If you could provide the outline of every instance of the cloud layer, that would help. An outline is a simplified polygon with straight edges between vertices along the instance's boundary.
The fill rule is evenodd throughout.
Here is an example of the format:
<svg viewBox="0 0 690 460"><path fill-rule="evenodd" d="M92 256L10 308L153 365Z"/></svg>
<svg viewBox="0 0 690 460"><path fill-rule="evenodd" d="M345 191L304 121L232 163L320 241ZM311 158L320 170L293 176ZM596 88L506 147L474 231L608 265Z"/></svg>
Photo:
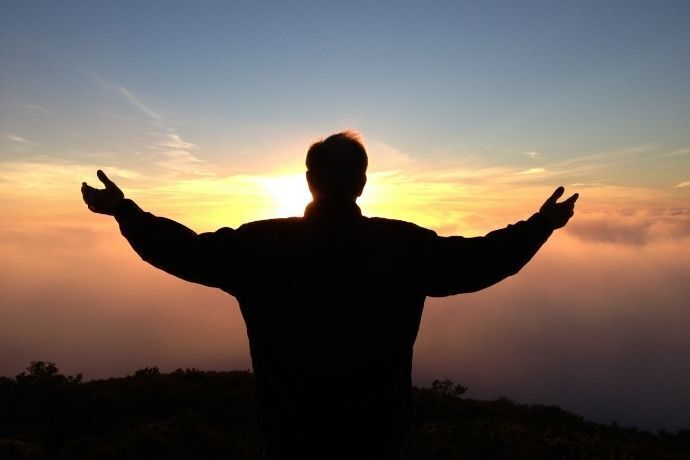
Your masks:
<svg viewBox="0 0 690 460"><path fill-rule="evenodd" d="M690 370L690 310L686 307L690 296L690 211L654 211L580 213L566 230L558 232L521 274L481 293L428 301L416 349L414 381L425 385L435 378L448 377L469 387L472 397L494 398L503 395L520 401L558 404L594 419L636 425L646 428L685 428L690 417ZM33 359L54 360L66 373L83 372L88 379L128 374L141 367L156 365L167 371L183 366L210 369L250 368L246 332L235 300L219 291L182 282L145 264L131 251L110 218L88 214L0 222L4 238L0 242L0 290L3 294L0 327L0 374L16 375Z"/></svg>
<svg viewBox="0 0 690 460"><path fill-rule="evenodd" d="M517 276L480 293L428 302L416 351L417 378L426 382L444 375L469 387L471 396L492 398L503 395L525 402L558 404L598 421L608 422L613 420L650 429L687 427L690 416L690 398L687 393L690 381L690 310L687 306L690 298L690 236L680 236L646 239L644 244L583 239L566 230L555 235L529 265Z"/></svg>

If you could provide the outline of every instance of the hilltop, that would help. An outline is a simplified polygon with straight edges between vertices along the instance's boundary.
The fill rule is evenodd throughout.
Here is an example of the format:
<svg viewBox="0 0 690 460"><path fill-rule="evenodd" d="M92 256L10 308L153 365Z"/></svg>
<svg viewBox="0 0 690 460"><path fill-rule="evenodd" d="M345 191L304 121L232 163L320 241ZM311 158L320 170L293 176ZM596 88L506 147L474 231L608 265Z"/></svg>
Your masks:
<svg viewBox="0 0 690 460"><path fill-rule="evenodd" d="M0 377L0 459L136 459L140 458L183 459L261 459L261 447L252 404L253 374L246 371L215 372L189 369L163 374L155 367L142 369L127 377L83 382L81 376L63 376L54 364L38 361L14 378ZM593 423L555 406L521 405L504 398L493 401L478 401L463 397L466 388L446 380L434 382L431 388L414 388L415 414L407 450L408 459L690 459L690 431L652 433L631 428Z"/></svg>

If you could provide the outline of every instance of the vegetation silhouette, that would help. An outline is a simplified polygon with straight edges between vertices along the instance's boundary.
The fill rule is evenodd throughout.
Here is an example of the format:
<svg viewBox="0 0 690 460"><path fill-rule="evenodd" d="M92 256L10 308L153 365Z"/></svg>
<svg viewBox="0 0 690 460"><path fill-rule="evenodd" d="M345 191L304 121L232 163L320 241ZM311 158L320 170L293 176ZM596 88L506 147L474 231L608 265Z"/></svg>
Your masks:
<svg viewBox="0 0 690 460"><path fill-rule="evenodd" d="M405 221L364 217L356 203L365 186L368 158L364 146L354 133L342 132L315 143L308 149L306 179L313 198L302 217L261 221L201 234L171 220L143 211L99 169L97 175L106 188L99 190L82 183L82 197L92 212L115 216L122 233L143 260L182 279L221 289L238 299L247 330L255 377L258 420L268 459L296 458L399 459L412 415L412 355L426 296L447 296L484 289L518 272L535 254L556 229L563 227L573 215L578 193L558 203L565 190L560 186L532 217L477 238L441 237L434 232Z"/></svg>
<svg viewBox="0 0 690 460"><path fill-rule="evenodd" d="M163 374L155 367L142 369L127 377L85 382L78 376L63 376L54 364L38 361L15 378L0 377L0 456L3 460L26 459L228 459L255 460L262 459L262 445L253 410L254 376L249 371L212 372L189 369ZM415 403L410 432L403 457L409 460L428 459L445 460L484 459L539 460L544 459L673 460L690 458L690 431L652 433L631 428L593 423L555 406L517 404L505 398L493 401L478 401L463 397L466 389L447 380L438 380L429 388L414 388Z"/></svg>

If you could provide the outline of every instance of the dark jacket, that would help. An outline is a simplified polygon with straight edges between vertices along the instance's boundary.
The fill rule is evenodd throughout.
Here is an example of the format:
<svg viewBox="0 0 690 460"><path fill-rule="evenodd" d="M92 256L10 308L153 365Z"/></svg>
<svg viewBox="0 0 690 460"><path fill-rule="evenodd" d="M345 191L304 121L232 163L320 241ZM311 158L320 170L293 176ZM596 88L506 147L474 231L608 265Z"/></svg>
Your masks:
<svg viewBox="0 0 690 460"><path fill-rule="evenodd" d="M429 230L404 221L363 217L355 203L314 202L307 207L304 216L247 223L236 229L222 228L215 232L198 234L177 222L142 211L132 200L124 200L115 214L122 233L141 257L154 266L183 279L224 290L238 299L247 329L255 377L258 418L270 458L397 458L407 430L411 411L411 372L413 349L426 296L449 296L482 289L516 273L529 261L553 231L538 212L529 219L477 238L441 237Z"/></svg>

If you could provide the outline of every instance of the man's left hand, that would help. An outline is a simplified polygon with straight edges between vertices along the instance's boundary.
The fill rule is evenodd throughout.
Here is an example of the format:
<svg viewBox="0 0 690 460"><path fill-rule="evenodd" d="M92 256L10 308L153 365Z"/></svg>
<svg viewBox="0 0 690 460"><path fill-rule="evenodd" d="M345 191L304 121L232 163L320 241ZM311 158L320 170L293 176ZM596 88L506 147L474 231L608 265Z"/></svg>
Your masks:
<svg viewBox="0 0 690 460"><path fill-rule="evenodd" d="M551 225L554 230L565 226L569 220L574 214L574 207L579 195L577 192L564 201L560 203L556 201L564 194L564 187L560 186L554 192L541 207L539 211Z"/></svg>

